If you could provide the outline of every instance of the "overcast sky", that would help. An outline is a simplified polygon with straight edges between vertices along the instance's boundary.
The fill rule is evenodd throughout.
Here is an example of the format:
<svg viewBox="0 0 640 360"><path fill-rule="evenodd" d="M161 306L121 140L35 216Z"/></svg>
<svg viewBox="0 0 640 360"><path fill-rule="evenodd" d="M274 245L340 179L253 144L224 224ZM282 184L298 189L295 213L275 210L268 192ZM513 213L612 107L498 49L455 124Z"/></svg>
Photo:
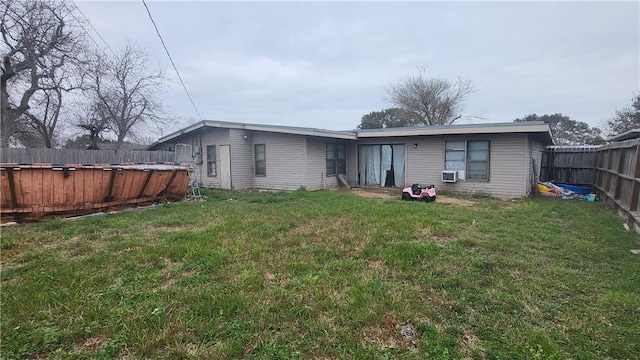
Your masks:
<svg viewBox="0 0 640 360"><path fill-rule="evenodd" d="M336 130L354 129L364 114L390 107L385 100L385 87L424 68L426 75L454 80L460 76L471 78L476 84L476 90L465 103L465 112L483 117L472 122L509 122L532 113L545 114L560 113L598 127L619 109L630 104L633 93L640 91L640 2L240 2L203 1L146 1L176 65L203 119L322 128ZM109 45L115 49L130 40L147 49L155 65L163 66L171 77L164 101L170 112L181 119L170 131L199 119L182 88L141 1L118 2L106 1L78 1L77 5Z"/></svg>

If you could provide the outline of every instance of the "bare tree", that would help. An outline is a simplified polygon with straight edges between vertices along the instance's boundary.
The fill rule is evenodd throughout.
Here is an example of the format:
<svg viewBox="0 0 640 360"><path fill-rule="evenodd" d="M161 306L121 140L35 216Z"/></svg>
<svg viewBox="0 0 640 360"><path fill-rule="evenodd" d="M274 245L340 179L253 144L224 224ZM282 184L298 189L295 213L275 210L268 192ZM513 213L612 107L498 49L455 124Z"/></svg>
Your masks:
<svg viewBox="0 0 640 360"><path fill-rule="evenodd" d="M30 126L29 121L26 117L26 115L23 115L23 118L19 119L19 120L13 130L13 133L9 141L10 141L9 145L12 147L20 147L39 148L44 147L44 143L42 138L32 126Z"/></svg>
<svg viewBox="0 0 640 360"><path fill-rule="evenodd" d="M32 106L32 109L42 110L39 116L30 110L26 111L25 115L28 119L28 125L32 127L42 140L44 147L51 148L55 145L55 131L62 108L63 97L61 88L53 88L53 89L41 91L43 93L41 98L36 101L37 106Z"/></svg>
<svg viewBox="0 0 640 360"><path fill-rule="evenodd" d="M62 103L62 91L70 90L61 83L60 72L73 61L83 38L75 33L68 19L72 14L64 1L42 0L31 1L27 0L5 0L0 3L0 33L2 37L1 49L2 59L0 81L0 103L1 107L0 136L0 147L7 147L12 136L20 137L20 132L26 129L25 123L42 136L44 145L51 146L54 132L59 118L59 108ZM29 110L33 107L45 106L46 110ZM34 98L38 92L40 97L36 102Z"/></svg>
<svg viewBox="0 0 640 360"><path fill-rule="evenodd" d="M474 83L470 79L459 78L453 83L443 78L426 78L424 69L420 69L418 75L410 76L387 88L387 101L393 105L404 110L409 113L413 114L417 125L447 125L463 117L463 103L466 99L475 89Z"/></svg>
<svg viewBox="0 0 640 360"><path fill-rule="evenodd" d="M75 117L74 126L86 134L80 137L85 137L88 141L86 148L89 149L94 150L98 149L98 141L103 140L102 135L108 131L109 126L108 122L109 116L105 107L99 100L95 100L84 103L82 107Z"/></svg>
<svg viewBox="0 0 640 360"><path fill-rule="evenodd" d="M159 100L160 95L166 83L166 77L162 69L149 70L149 58L145 51L129 42L114 58L98 58L95 62L96 66L92 81L92 89L95 96L95 100L92 109L96 118L90 121L94 124L98 123L106 124L106 129L115 135L119 147L128 138L137 140L145 136L143 131L155 128L159 129L167 123L169 119Z"/></svg>

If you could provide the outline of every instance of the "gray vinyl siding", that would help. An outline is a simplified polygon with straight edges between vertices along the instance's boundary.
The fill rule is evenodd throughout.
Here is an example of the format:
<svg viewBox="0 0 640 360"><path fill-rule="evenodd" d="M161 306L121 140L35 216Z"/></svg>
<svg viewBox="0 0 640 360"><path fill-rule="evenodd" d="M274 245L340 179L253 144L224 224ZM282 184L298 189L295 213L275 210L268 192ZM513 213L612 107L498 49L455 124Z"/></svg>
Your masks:
<svg viewBox="0 0 640 360"><path fill-rule="evenodd" d="M531 180L534 175L533 170L532 172L531 160L533 159L534 153L534 144L533 140L528 137L525 141L526 151L526 152L529 163L527 167L523 169L525 173L525 179ZM531 194L531 186L528 186L525 190L527 196Z"/></svg>
<svg viewBox="0 0 640 360"><path fill-rule="evenodd" d="M336 186L336 176L326 177L326 143L332 139L319 138L317 137L306 137L306 154L307 158L306 165L306 186L308 190L316 190Z"/></svg>
<svg viewBox="0 0 640 360"><path fill-rule="evenodd" d="M358 144L393 144L404 143L406 147L406 162L405 185L416 183L423 185L433 184L439 189L462 193L483 193L502 198L522 197L527 195L526 190L528 175L524 170L529 163L526 148L527 134L507 134L502 135L447 136L394 138L382 138L358 140ZM455 183L441 183L441 173L444 168L444 147L446 141L467 141L470 140L490 140L490 148L489 181L459 181Z"/></svg>
<svg viewBox="0 0 640 360"><path fill-rule="evenodd" d="M527 135L523 134L509 134L507 135L481 136L467 137L463 140L490 140L490 164L489 181L460 181L456 183L441 183L441 188L453 191L465 193L481 193L503 198L510 198L527 196L528 177L525 171L529 165L529 160L526 148L526 143ZM440 146L443 153L442 160L444 157L444 143ZM441 160L441 170L444 166L444 161Z"/></svg>
<svg viewBox="0 0 640 360"><path fill-rule="evenodd" d="M541 172L541 168L542 154L545 148L542 144L528 136L527 146L529 158L534 160L535 164L535 173L532 175L531 172L531 166L528 167L527 172L527 179L531 179L533 176L538 181ZM527 194L531 195L531 186L527 186Z"/></svg>
<svg viewBox="0 0 640 360"><path fill-rule="evenodd" d="M405 187L414 183L425 185L435 184L438 189L461 193L483 193L502 198L522 197L530 194L531 158L535 160L538 175L540 170L543 145L527 134L496 134L363 138L356 140L341 140L325 137L211 127L188 135L175 138L169 143L160 144L155 148L162 149L181 143L193 146L194 152L200 151L201 162L196 164L196 177L207 187L220 188L220 177L207 177L207 145L216 145L218 176L220 171L220 145L230 145L232 188L237 189L253 188L283 190L295 190L301 187L314 190L338 186L337 176L326 176L326 143L346 143L346 176L351 185L357 185L358 157L358 145L375 144L405 144ZM490 158L489 181L460 181L456 183L441 183L441 173L444 168L445 141L466 141L470 140L490 140ZM266 176L254 176L254 144L265 144L266 158Z"/></svg>
<svg viewBox="0 0 640 360"><path fill-rule="evenodd" d="M306 186L306 175L304 169L305 168L306 156L305 136L299 135L284 134L261 132L252 132L252 144L265 144L266 170L266 176L253 176L253 187L261 189L296 190L303 186ZM250 158L253 166L253 145L252 148L252 153ZM253 169L251 174L254 174Z"/></svg>
<svg viewBox="0 0 640 360"><path fill-rule="evenodd" d="M355 159L355 142L349 142L328 138L314 137L308 136L306 139L306 151L307 155L306 168L306 188L309 190L325 189L339 186L339 182L336 175L326 175L326 144L346 144L346 163L347 179L350 184L354 184L350 172L356 170Z"/></svg>
<svg viewBox="0 0 640 360"><path fill-rule="evenodd" d="M218 141L227 141L228 129L205 129L207 130L200 131L174 139L171 143L166 143L160 144L154 147L154 150L168 149L175 150L176 144L182 144L191 145L193 152L196 157L195 161L195 170L194 175L202 183L204 187L219 187L219 180L216 178L211 178L207 176L207 161L206 146L213 144L218 145Z"/></svg>
<svg viewBox="0 0 640 360"><path fill-rule="evenodd" d="M220 145L225 145L229 144L229 129L222 129L214 128L212 129L208 129L195 136L201 136L198 140L201 144L201 148L202 164L197 165L196 172L198 178L202 183L204 187L216 188L220 188L220 179L219 175L220 171ZM212 145L216 145L216 168L218 176L212 177L207 175L207 165L208 161L207 156L207 147Z"/></svg>
<svg viewBox="0 0 640 360"><path fill-rule="evenodd" d="M408 138L406 141L407 154L406 159L406 163L405 186L416 183L422 185L435 185L437 190L442 188L441 177L441 172L444 167L444 141L440 138L428 137L422 138ZM413 144L417 144L416 148Z"/></svg>
<svg viewBox="0 0 640 360"><path fill-rule="evenodd" d="M229 129L229 137L231 164L231 173L232 189L245 189L253 187L254 166L253 159L253 132L242 129Z"/></svg>

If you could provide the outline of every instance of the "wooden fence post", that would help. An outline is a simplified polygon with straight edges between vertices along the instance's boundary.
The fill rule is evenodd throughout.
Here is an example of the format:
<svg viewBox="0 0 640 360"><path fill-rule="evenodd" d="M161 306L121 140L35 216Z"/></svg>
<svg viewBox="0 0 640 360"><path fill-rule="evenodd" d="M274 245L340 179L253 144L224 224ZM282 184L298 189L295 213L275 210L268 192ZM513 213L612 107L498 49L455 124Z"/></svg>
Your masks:
<svg viewBox="0 0 640 360"><path fill-rule="evenodd" d="M640 187L640 144L635 146L635 152L634 156L633 167L634 167L632 172L633 176L631 194L631 198L629 202L629 212L627 218L627 223L632 222L635 226L636 222L634 213L636 213L638 208L638 198Z"/></svg>

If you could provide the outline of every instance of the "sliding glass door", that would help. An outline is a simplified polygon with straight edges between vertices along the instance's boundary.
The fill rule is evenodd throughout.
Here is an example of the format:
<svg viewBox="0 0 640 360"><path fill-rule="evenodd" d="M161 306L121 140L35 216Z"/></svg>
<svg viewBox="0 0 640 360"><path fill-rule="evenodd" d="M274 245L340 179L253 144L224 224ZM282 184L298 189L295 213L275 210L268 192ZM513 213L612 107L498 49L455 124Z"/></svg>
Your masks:
<svg viewBox="0 0 640 360"><path fill-rule="evenodd" d="M377 185L383 187L404 187L405 183L405 144L391 145L384 145L360 145L358 153L358 185Z"/></svg>

